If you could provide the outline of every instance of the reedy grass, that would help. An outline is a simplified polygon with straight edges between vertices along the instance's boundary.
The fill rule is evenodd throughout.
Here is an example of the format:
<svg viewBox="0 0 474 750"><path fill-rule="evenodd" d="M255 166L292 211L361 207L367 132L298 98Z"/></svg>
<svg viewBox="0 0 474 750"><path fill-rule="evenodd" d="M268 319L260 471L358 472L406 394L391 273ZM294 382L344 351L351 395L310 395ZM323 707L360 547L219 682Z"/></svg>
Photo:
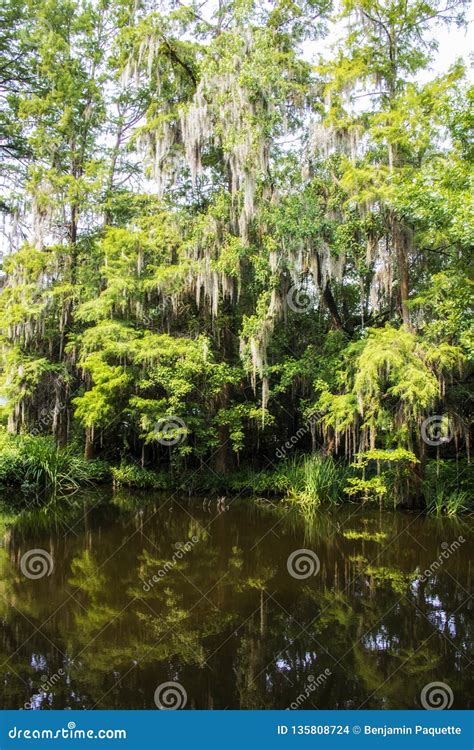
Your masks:
<svg viewBox="0 0 474 750"><path fill-rule="evenodd" d="M299 459L295 459L287 464L284 472L287 479L287 491L288 497L306 512L310 512L322 505L337 506L346 500L344 490L349 472L349 467L343 462L337 462L331 457L325 457L318 455L312 455Z"/></svg>
<svg viewBox="0 0 474 750"><path fill-rule="evenodd" d="M467 492L460 490L456 490L450 491L445 488L440 488L427 502L427 509L430 514L437 516L445 515L449 517L455 516L469 511L469 496Z"/></svg>
<svg viewBox="0 0 474 750"><path fill-rule="evenodd" d="M23 435L10 435L3 432L0 436L0 483L5 486L20 485L24 491L38 495L44 495L45 501L52 496L66 495L76 492L81 485L103 480L107 475L106 463L99 461L87 461L71 447L59 447L51 437Z"/></svg>

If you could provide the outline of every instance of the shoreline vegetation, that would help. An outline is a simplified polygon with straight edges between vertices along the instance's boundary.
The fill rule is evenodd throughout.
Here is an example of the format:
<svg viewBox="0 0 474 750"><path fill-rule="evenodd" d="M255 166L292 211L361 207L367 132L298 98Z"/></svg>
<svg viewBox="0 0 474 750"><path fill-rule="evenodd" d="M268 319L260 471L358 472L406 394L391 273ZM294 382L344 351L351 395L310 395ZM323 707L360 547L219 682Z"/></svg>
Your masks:
<svg viewBox="0 0 474 750"><path fill-rule="evenodd" d="M472 106L474 95L464 59L442 67L436 57L439 25L466 30L466 2L433 0L275 0L231 0L203 5L149 0L6 0L0 31L0 153L2 237L0 255L0 484L20 488L19 498L71 497L80 487L100 482L123 487L279 497L294 503L306 515L318 507L355 503L450 515L469 513L474 331L472 309Z"/></svg>
<svg viewBox="0 0 474 750"><path fill-rule="evenodd" d="M240 469L224 476L205 469L175 473L169 470L157 471L126 460L115 466L102 459L87 460L71 447L59 448L50 437L27 436L11 436L4 432L0 436L0 493L4 507L20 513L25 506L46 507L51 500L67 505L78 491L100 485L111 486L114 491L120 488L185 493L189 495L206 495L223 500L237 496L291 502L309 521L316 509L332 509L348 503L391 510L410 509L405 499L408 479L398 468L399 456L376 455L375 465L360 478L361 471L367 470L367 461L352 462L318 454L296 456L265 469ZM423 493L426 500L426 513L439 516L470 514L474 511L472 471L465 462L433 460L427 464Z"/></svg>

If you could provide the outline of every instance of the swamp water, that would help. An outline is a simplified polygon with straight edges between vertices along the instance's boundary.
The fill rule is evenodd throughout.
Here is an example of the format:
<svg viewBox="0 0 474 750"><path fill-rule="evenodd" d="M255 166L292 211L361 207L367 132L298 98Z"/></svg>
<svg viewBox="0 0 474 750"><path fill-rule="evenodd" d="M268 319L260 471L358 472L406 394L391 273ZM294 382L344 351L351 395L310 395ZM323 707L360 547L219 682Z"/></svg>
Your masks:
<svg viewBox="0 0 474 750"><path fill-rule="evenodd" d="M435 519L409 514L361 510L349 505L336 512L321 512L307 523L293 509L262 502L189 499L119 491L107 499L94 493L84 499L84 505L59 522L53 513L25 514L4 526L0 554L1 576L0 708L154 709L161 700L197 709L312 708L420 708L423 688L433 682L444 682L453 709L473 706L469 648L472 641L472 563L470 559L474 525L471 519Z"/></svg>

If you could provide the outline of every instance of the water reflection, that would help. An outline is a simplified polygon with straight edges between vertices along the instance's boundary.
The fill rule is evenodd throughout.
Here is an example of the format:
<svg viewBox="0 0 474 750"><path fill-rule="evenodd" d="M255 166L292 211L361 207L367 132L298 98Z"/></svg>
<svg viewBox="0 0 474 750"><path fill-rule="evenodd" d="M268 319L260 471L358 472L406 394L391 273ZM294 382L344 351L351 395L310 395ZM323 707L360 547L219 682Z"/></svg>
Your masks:
<svg viewBox="0 0 474 750"><path fill-rule="evenodd" d="M1 708L152 708L157 685L173 679L186 688L189 708L284 708L293 704L319 674L328 674L298 705L302 708L417 708L422 687L432 681L446 681L454 692L454 708L470 707L469 648L472 641L470 545L473 526L467 521L440 521L399 514L361 513L348 510L316 516L309 525L289 509L243 503L204 503L158 497L142 509L143 497L119 492L110 503L97 503L96 496L60 521L56 513L30 514L5 527L1 556ZM54 558L54 572L38 580L26 579L19 568L22 555L33 547L48 550ZM288 575L287 556L302 547L316 552L320 562L319 574L299 580ZM465 541L427 576L423 575L445 548L461 535Z"/></svg>

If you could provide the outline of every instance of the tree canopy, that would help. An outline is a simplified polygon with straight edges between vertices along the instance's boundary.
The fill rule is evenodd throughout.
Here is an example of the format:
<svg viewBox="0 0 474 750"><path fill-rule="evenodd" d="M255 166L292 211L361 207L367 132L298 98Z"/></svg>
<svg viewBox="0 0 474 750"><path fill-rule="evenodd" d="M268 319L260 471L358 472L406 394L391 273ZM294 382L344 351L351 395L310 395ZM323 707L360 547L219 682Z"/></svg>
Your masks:
<svg viewBox="0 0 474 750"><path fill-rule="evenodd" d="M239 464L274 465L276 450L305 424L312 423L303 448L361 458L370 451L404 450L415 473L432 447L423 437L424 424L435 415L449 425L457 453L469 450L468 394L473 348L469 267L473 237L471 91L462 60L439 76L426 76L435 53L438 24L463 25L464 3L433 0L344 0L335 8L329 0L219 0L219 4L144 0L7 0L0 37L0 148L2 156L4 243L0 299L3 412L11 433L43 431L60 443L83 445L87 458L100 453L114 462L127 455L152 468L168 464L227 472ZM328 49L327 34L339 40Z"/></svg>

